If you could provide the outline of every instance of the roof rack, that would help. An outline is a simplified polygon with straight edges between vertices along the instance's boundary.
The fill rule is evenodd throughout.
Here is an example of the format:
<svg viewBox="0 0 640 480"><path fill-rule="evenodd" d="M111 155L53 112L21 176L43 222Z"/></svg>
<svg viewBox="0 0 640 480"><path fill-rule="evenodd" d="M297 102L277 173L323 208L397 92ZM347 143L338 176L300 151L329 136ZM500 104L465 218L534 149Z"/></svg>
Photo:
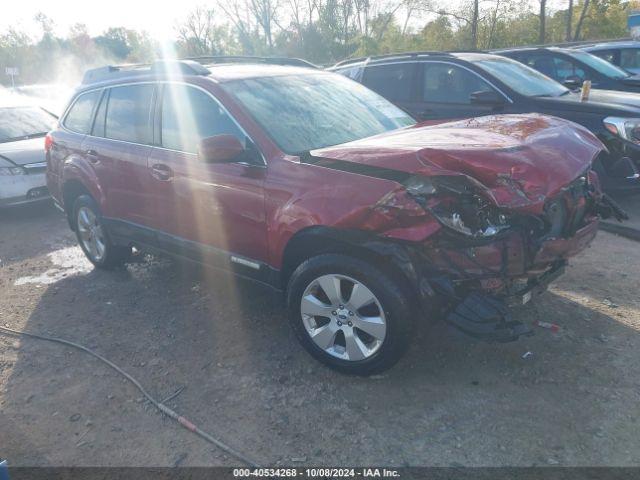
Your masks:
<svg viewBox="0 0 640 480"><path fill-rule="evenodd" d="M90 84L115 79L143 75L148 75L152 73L170 73L186 75L208 75L212 73L201 64L197 62L189 60L161 60L148 64L140 64L110 65L93 69L87 70L84 75L82 80L82 84Z"/></svg>
<svg viewBox="0 0 640 480"><path fill-rule="evenodd" d="M288 66L297 66L317 69L320 68L316 65L303 59L290 57L261 56L223 55L213 55L211 56L206 56L186 57L186 60L192 60L203 64L242 63L259 63Z"/></svg>
<svg viewBox="0 0 640 480"><path fill-rule="evenodd" d="M390 58L414 57L423 56L451 56L452 52L440 51L413 51L409 52L401 52L378 55L346 59L335 64L334 67L343 66L349 64L367 61L367 62Z"/></svg>

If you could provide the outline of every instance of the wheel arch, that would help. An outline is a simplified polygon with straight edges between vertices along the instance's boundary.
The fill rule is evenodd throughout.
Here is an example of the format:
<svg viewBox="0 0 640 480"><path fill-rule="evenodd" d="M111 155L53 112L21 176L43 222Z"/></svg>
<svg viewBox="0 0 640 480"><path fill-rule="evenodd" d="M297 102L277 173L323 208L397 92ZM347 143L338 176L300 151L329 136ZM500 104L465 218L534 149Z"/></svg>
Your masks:
<svg viewBox="0 0 640 480"><path fill-rule="evenodd" d="M379 237L369 232L334 228L325 226L310 226L299 231L290 238L284 249L281 273L281 285L286 288L290 278L296 268L308 259L323 254L331 253L348 255L370 263L389 275L406 289L409 294L418 294L417 276L407 248L403 244Z"/></svg>
<svg viewBox="0 0 640 480"><path fill-rule="evenodd" d="M90 195L93 199L93 196L87 187L78 179L73 178L67 180L63 183L62 190L63 207L66 214L69 225L72 230L75 230L74 223L72 218L73 214L73 206L76 199L82 195Z"/></svg>

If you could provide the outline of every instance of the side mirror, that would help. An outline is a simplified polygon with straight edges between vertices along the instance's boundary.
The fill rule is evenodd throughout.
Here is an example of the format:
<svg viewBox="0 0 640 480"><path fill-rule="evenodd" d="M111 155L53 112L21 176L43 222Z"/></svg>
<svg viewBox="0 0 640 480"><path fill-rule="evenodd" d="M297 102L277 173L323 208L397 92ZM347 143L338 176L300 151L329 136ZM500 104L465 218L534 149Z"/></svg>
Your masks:
<svg viewBox="0 0 640 480"><path fill-rule="evenodd" d="M569 76L563 81L563 85L570 89L576 89L581 87L583 82L583 81L580 77L576 76Z"/></svg>
<svg viewBox="0 0 640 480"><path fill-rule="evenodd" d="M499 106L505 103L505 99L497 92L493 90L484 90L482 91L478 91L470 94L470 101L472 104L487 105Z"/></svg>
<svg viewBox="0 0 640 480"><path fill-rule="evenodd" d="M203 138L198 145L198 156L202 161L210 163L224 163L234 161L245 152L245 148L236 136L228 134L223 134L214 136Z"/></svg>

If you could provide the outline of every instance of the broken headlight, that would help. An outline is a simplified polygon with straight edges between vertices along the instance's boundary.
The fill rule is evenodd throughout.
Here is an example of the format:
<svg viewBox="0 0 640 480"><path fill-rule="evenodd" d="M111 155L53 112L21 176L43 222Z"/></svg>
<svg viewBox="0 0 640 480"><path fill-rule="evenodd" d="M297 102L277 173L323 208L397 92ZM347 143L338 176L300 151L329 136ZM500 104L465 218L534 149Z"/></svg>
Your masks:
<svg viewBox="0 0 640 480"><path fill-rule="evenodd" d="M403 183L406 190L422 207L436 217L441 224L450 229L467 236L478 237L490 237L509 227L509 217L497 208L491 195L483 185L468 177L461 175L455 176L427 177L413 176Z"/></svg>

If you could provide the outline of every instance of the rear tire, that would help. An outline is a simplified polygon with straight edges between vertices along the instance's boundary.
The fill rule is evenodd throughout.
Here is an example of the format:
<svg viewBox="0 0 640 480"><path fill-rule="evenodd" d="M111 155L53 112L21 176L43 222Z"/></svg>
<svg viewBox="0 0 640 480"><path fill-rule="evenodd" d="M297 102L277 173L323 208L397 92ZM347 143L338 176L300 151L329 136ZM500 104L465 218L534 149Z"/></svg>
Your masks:
<svg viewBox="0 0 640 480"><path fill-rule="evenodd" d="M362 375L368 375L383 371L393 366L406 351L412 329L413 313L410 304L410 297L402 286L385 272L360 259L340 254L323 254L305 261L292 273L287 290L287 305L290 324L303 346L313 357L332 368L344 373Z"/></svg>
<svg viewBox="0 0 640 480"><path fill-rule="evenodd" d="M90 195L82 195L76 198L73 208L73 225L79 244L85 255L97 268L110 269L121 266L130 258L132 248L114 245L111 241L103 222L100 210L96 201Z"/></svg>

